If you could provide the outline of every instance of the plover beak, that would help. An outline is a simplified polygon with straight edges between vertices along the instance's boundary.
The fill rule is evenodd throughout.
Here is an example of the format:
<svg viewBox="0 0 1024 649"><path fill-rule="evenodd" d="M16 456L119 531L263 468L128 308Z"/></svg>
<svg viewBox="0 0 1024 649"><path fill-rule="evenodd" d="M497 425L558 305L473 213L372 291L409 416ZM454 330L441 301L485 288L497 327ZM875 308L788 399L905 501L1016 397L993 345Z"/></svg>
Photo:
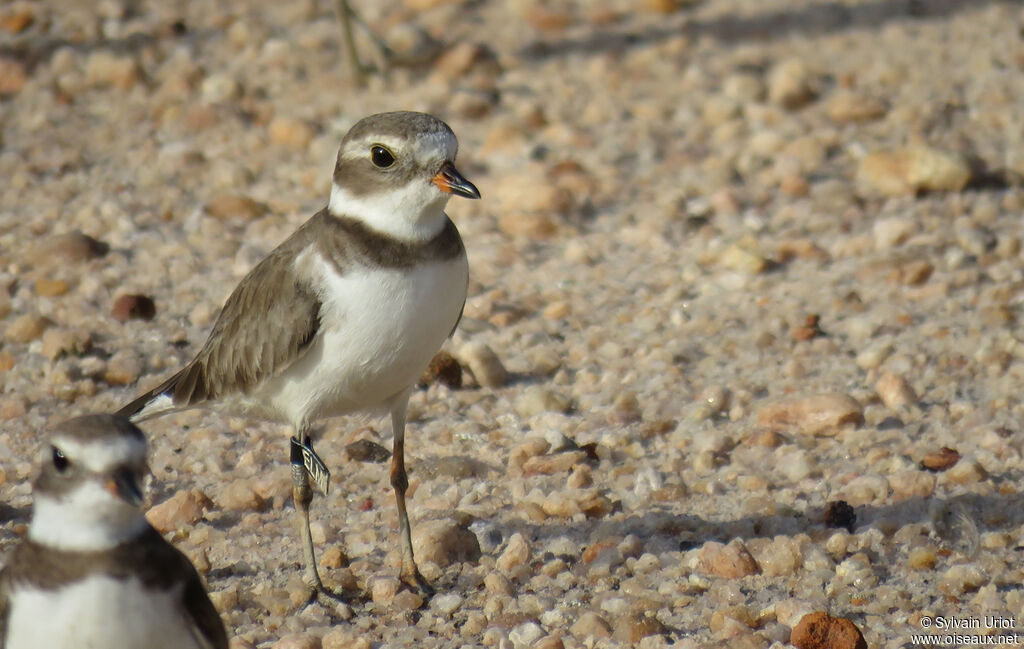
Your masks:
<svg viewBox="0 0 1024 649"><path fill-rule="evenodd" d="M137 507L143 504L144 497L138 481L133 473L128 469L119 469L116 473L106 479L104 486L108 492L130 504Z"/></svg>
<svg viewBox="0 0 1024 649"><path fill-rule="evenodd" d="M432 182L436 185L444 192L472 199L479 199L481 196L479 191L471 182L464 178L450 161L446 161L442 166L440 171L432 178Z"/></svg>

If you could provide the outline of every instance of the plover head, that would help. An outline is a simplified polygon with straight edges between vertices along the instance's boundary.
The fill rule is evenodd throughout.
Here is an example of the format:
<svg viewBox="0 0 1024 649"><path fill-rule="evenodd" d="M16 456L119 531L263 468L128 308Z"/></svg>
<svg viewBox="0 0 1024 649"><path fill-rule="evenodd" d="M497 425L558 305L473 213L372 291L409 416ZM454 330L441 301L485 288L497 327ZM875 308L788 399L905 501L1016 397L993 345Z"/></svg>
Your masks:
<svg viewBox="0 0 1024 649"><path fill-rule="evenodd" d="M427 114L412 112L392 112L369 116L356 123L343 139L337 159L328 209L333 215L357 218L372 228L400 239L423 240L431 238L440 232L445 223L444 206L452 195L475 199L481 197L477 188L460 174L453 164L459 146L454 134L447 124Z"/></svg>
<svg viewBox="0 0 1024 649"><path fill-rule="evenodd" d="M111 415L91 415L68 420L55 428L42 452L40 473L35 483L33 515L27 536L35 542L67 551L93 551L112 547L131 539L144 530L147 524L140 508L143 501L142 485L146 472L146 441L143 433L126 419Z"/></svg>

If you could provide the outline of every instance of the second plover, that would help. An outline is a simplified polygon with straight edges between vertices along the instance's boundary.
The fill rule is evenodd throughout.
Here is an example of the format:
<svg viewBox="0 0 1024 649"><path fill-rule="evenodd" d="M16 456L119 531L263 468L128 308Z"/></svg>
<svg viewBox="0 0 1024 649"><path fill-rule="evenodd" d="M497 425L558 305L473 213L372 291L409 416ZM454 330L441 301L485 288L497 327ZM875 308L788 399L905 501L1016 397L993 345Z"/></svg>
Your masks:
<svg viewBox="0 0 1024 649"><path fill-rule="evenodd" d="M227 649L228 641L223 624L191 562L149 525L140 508L143 499L141 487L146 470L146 442L140 430L123 418L105 414L75 418L58 426L51 435L34 490L33 514L26 539L15 548L0 575L0 647L7 649L77 649L83 647L102 647L106 649Z"/></svg>

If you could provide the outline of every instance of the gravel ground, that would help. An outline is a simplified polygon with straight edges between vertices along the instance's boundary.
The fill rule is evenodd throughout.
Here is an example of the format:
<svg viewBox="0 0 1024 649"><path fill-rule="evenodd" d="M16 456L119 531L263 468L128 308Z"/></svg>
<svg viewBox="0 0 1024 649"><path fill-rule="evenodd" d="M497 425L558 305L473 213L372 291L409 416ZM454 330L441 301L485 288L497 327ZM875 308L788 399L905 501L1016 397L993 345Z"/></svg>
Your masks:
<svg viewBox="0 0 1024 649"><path fill-rule="evenodd" d="M152 443L152 519L201 569L239 649L370 647L783 647L805 612L822 611L853 621L871 647L905 647L932 617L1024 616L1021 399L1024 358L1017 321L1024 301L1024 73L1024 9L1015 2L938 0L591 0L491 2L412 0L353 3L403 63L359 90L350 82L331 2L23 1L0 6L0 413L0 545L6 550L24 533L40 430L71 415L114 409L191 358L205 339L220 304L248 269L326 201L337 141L357 118L380 110L421 109L447 120L461 139L459 166L485 197L449 205L469 251L472 278L465 316L448 349L464 370L461 388L436 379L412 397L410 421L411 513L422 570L439 591L429 602L397 588L398 542L395 510L378 444L391 447L385 421L332 419L321 431L318 450L334 469L332 494L313 503L324 577L360 596L350 606L303 605L284 429L193 411L145 424Z"/></svg>

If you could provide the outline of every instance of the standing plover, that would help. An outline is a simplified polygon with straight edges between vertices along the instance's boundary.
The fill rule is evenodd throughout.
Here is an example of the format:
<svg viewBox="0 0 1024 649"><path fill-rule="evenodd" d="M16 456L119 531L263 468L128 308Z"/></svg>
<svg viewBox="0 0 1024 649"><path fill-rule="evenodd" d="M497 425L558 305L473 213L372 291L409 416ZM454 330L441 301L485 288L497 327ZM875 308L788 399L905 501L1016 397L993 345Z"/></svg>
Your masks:
<svg viewBox="0 0 1024 649"><path fill-rule="evenodd" d="M410 111L372 115L356 123L341 141L329 203L250 271L228 298L203 349L180 371L118 412L136 421L190 407L208 407L224 413L290 424L294 431L291 456L294 500L301 519L306 582L316 590L322 590L309 527L310 479L326 495L330 473L311 447L310 427L321 418L360 411L389 412L394 438L390 477L396 496L402 552L401 579L411 587L430 591L415 563L405 499L408 481L403 458L407 403L415 382L459 321L467 293L468 265L461 237L443 209L451 195L479 198L479 191L454 168L457 139L447 124L429 115Z"/></svg>
<svg viewBox="0 0 1024 649"><path fill-rule="evenodd" d="M197 573L190 561L148 524L140 508L143 498L141 486L146 470L146 441L140 430L123 418L109 415L92 415L67 421L56 428L44 452L41 471L34 488L33 514L26 539L12 552L0 577L0 647L7 649L67 649L89 647L112 649L227 649L228 642L223 623L209 599Z"/></svg>

